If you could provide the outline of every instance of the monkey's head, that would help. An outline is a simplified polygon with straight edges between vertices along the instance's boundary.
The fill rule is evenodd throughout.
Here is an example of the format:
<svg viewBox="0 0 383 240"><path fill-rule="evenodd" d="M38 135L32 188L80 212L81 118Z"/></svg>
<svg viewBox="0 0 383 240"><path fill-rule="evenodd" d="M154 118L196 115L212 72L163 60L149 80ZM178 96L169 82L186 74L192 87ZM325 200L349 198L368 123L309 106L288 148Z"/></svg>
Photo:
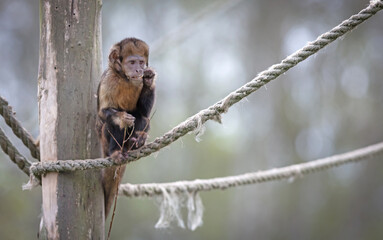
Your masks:
<svg viewBox="0 0 383 240"><path fill-rule="evenodd" d="M143 71L148 65L149 52L149 48L147 44L143 41L139 39L135 38L127 38L112 46L109 56L109 66L116 71L116 72L129 81L137 82L138 83L142 82Z"/></svg>

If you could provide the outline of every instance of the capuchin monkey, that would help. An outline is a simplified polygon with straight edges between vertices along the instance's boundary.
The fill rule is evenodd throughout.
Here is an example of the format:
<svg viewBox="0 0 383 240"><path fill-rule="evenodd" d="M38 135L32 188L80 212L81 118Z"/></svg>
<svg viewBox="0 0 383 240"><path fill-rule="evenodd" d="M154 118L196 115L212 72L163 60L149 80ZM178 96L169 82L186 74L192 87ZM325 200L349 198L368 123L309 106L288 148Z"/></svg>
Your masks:
<svg viewBox="0 0 383 240"><path fill-rule="evenodd" d="M145 144L150 125L150 121L149 116L153 106L155 97L155 83L156 73L152 68L148 67L149 49L148 45L142 40L135 38L126 38L112 46L109 56L109 62L108 67L102 75L98 88L97 97L97 106L98 114L96 126L104 157L115 157L128 151L140 148ZM122 165L117 173L117 167L104 168L102 174L102 179L105 201L105 218L107 217L118 189L119 185L124 173L126 165Z"/></svg>

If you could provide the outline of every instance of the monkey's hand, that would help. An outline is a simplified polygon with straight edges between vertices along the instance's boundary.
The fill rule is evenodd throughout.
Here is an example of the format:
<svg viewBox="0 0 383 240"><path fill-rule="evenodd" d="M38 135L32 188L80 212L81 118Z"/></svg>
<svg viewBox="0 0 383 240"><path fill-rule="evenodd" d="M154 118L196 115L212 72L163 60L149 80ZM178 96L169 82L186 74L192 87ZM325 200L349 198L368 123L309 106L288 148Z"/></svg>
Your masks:
<svg viewBox="0 0 383 240"><path fill-rule="evenodd" d="M149 87L151 87L153 85L156 74L156 73L152 68L148 68L144 70L143 75L143 80L144 86Z"/></svg>
<svg viewBox="0 0 383 240"><path fill-rule="evenodd" d="M121 128L119 129L124 129L128 127L133 127L135 119L136 118L131 115L126 112L122 111L117 111L113 117L113 120L114 124L118 125Z"/></svg>

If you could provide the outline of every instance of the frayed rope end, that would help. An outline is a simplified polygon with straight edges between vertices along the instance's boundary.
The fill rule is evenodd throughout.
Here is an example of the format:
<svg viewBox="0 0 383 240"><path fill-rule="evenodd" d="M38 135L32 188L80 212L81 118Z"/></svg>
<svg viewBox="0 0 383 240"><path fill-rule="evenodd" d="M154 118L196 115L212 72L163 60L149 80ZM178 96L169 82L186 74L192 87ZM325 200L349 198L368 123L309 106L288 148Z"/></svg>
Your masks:
<svg viewBox="0 0 383 240"><path fill-rule="evenodd" d="M31 190L36 187L40 185L40 183L39 179L37 179L31 172L30 177L30 178L28 182L29 183L27 183L22 186L22 190Z"/></svg>
<svg viewBox="0 0 383 240"><path fill-rule="evenodd" d="M201 137L204 133L206 129L206 128L202 122L201 116L197 116L197 126L195 130L194 129L193 134L195 134L195 139L197 142L201 142L202 141Z"/></svg>
<svg viewBox="0 0 383 240"><path fill-rule="evenodd" d="M187 225L190 230L194 231L197 227L202 226L202 218L204 209L203 206L202 201L197 191L191 192L181 192L176 193L175 190L171 190L168 192L165 188L161 188L162 194L157 200L159 203L160 213L160 217L158 221L155 226L155 228L166 228L170 227L173 221L177 221L177 225L182 228L186 228L182 216L181 211L182 207L186 207L188 211L188 221Z"/></svg>
<svg viewBox="0 0 383 240"><path fill-rule="evenodd" d="M193 231L197 228L203 224L202 218L204 209L201 198L200 197L198 192L192 192L194 193L189 193L188 198L187 209L188 207L188 228Z"/></svg>

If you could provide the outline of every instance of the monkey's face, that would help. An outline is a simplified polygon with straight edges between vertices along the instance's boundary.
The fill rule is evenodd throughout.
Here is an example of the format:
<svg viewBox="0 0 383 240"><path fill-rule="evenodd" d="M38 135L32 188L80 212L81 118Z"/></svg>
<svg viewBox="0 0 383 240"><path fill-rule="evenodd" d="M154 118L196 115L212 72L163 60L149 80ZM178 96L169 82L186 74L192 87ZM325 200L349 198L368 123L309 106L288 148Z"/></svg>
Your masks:
<svg viewBox="0 0 383 240"><path fill-rule="evenodd" d="M122 64L122 69L126 76L128 80L132 81L133 83L137 83L137 84L142 82L143 73L146 67L146 62L144 57L139 55L132 55L123 59Z"/></svg>

